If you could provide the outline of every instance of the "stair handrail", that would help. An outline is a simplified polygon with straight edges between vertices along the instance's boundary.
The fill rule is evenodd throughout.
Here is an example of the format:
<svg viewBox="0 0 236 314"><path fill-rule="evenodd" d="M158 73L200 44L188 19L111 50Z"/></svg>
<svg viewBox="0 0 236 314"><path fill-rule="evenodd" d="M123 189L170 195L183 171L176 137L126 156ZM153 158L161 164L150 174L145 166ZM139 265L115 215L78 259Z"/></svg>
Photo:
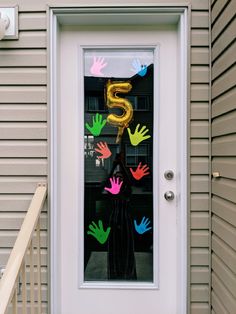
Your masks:
<svg viewBox="0 0 236 314"><path fill-rule="evenodd" d="M37 187L27 212L18 235L15 243L11 253L8 260L3 276L0 281L0 314L5 314L6 311L13 297L19 274L22 265L27 254L28 249L34 234L37 224L39 220L41 211L45 201L47 194L47 187L45 183L39 183Z"/></svg>

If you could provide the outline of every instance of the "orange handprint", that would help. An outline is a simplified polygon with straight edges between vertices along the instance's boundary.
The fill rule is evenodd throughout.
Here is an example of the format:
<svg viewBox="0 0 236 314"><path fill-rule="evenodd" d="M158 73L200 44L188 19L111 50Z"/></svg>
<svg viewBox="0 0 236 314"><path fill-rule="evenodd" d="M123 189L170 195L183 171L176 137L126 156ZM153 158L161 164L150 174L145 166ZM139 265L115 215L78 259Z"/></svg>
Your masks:
<svg viewBox="0 0 236 314"><path fill-rule="evenodd" d="M96 144L98 148L94 148L96 149L94 150L102 155L98 156L99 159L105 159L109 158L112 154L106 142L100 142Z"/></svg>
<svg viewBox="0 0 236 314"><path fill-rule="evenodd" d="M133 176L136 180L140 180L143 176L145 176L149 174L148 169L149 171L149 167L147 165L143 165L142 167L141 163L142 162L140 162L136 170L134 171L131 167L130 170Z"/></svg>

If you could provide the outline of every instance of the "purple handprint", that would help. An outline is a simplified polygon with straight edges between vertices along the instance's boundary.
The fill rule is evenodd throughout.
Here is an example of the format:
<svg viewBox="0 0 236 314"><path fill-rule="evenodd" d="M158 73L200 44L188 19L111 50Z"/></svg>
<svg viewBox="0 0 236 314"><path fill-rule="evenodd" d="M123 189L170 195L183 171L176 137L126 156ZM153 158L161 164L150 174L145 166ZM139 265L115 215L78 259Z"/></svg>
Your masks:
<svg viewBox="0 0 236 314"><path fill-rule="evenodd" d="M123 183L123 181L120 182L120 179L115 177L111 178L110 179L111 186L110 188L106 187L104 189L112 194L119 194L121 187Z"/></svg>
<svg viewBox="0 0 236 314"><path fill-rule="evenodd" d="M102 57L95 57L94 55L93 60L93 64L90 69L90 73L95 76L104 76L104 75L101 71L103 68L107 66L107 65L106 61L104 64L104 60L106 60Z"/></svg>

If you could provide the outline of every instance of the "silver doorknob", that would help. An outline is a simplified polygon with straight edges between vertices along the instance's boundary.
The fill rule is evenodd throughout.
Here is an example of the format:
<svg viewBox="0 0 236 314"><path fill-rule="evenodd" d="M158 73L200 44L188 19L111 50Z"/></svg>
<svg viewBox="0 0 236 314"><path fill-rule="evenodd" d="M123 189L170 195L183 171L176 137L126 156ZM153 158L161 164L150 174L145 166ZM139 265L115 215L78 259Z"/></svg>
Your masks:
<svg viewBox="0 0 236 314"><path fill-rule="evenodd" d="M165 192L164 196L167 201L172 201L173 200L175 196L173 192L172 191L168 191L166 192Z"/></svg>

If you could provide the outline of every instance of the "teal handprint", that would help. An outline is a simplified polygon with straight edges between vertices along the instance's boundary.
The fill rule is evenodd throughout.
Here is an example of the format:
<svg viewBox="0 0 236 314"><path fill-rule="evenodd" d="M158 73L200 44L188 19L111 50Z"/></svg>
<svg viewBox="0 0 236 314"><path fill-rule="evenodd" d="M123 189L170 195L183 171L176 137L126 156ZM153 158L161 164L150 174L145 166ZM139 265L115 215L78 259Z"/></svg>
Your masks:
<svg viewBox="0 0 236 314"><path fill-rule="evenodd" d="M136 233L142 234L150 230L151 228L152 230L152 227L148 227L149 223L150 225L150 220L147 218L143 217L141 223L138 225L136 221L137 220L134 220L135 230L138 232Z"/></svg>
<svg viewBox="0 0 236 314"><path fill-rule="evenodd" d="M92 222L89 226L89 229L92 231L87 231L87 232L88 235L92 235L99 243L104 244L107 240L111 229L109 226L105 232L103 228L103 223L100 219L98 222L98 226L93 220Z"/></svg>
<svg viewBox="0 0 236 314"><path fill-rule="evenodd" d="M138 59L134 59L132 63L134 70L138 75L142 77L146 75L147 71L147 65L141 64L140 60Z"/></svg>
<svg viewBox="0 0 236 314"><path fill-rule="evenodd" d="M96 115L92 117L92 126L91 126L87 123L85 124L86 128L90 131L93 136L98 136L100 135L102 130L106 123L106 119L103 120L102 114L96 113Z"/></svg>
<svg viewBox="0 0 236 314"><path fill-rule="evenodd" d="M136 146L141 142L151 137L152 136L148 135L145 136L146 133L148 133L149 129L146 129L146 126L143 126L139 132L139 130L140 124L138 124L135 129L134 135L133 133L132 135L130 128L127 129L128 131L129 136L131 144L134 146Z"/></svg>

